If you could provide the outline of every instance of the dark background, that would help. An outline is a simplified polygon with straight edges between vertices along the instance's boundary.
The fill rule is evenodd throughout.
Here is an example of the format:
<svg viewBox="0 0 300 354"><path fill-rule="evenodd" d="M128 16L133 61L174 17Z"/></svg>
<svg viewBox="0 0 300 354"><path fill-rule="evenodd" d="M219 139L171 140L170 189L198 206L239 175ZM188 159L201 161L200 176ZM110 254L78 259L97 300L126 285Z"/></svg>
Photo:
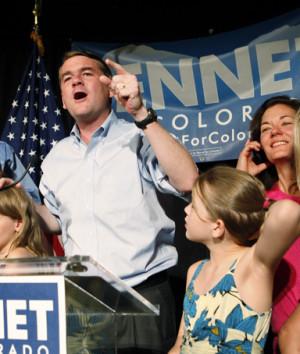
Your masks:
<svg viewBox="0 0 300 354"><path fill-rule="evenodd" d="M44 59L59 105L60 95L57 78L57 73L61 57L65 51L70 49L73 41L126 42L138 43L156 41L166 41L202 37L233 30L275 17L299 7L296 1L287 0L283 1L257 0L198 1L186 0L182 1L158 0L133 0L129 1L119 0L37 0L39 10L38 23L39 33L42 37L45 50ZM33 11L35 4L35 0L10 0L2 3L0 16L0 134L3 128L9 112L10 106L22 77L32 49L32 41L30 34L34 25L34 18ZM73 121L64 113L67 129L71 128Z"/></svg>
<svg viewBox="0 0 300 354"><path fill-rule="evenodd" d="M41 0L38 21L39 32L42 38L45 49L44 59L57 99L60 106L60 95L57 77L58 68L63 53L70 49L73 41L124 42L142 43L160 41L178 40L208 36L233 30L275 17L299 7L296 1L287 0L283 1L244 0L236 1L198 1L186 0L177 2L168 0L139 1L101 0ZM30 34L34 25L33 9L35 0L11 0L2 5L0 17L0 133L1 133L9 113L10 107L23 74L32 49L32 41ZM184 202L173 197L163 200L176 222L176 232L175 241L179 254L179 264L170 272L178 300L178 317L180 317L182 300L185 284L186 268L192 263L207 256L207 250L202 246L186 240L184 224ZM74 121L64 112L64 118L67 130L71 129ZM211 167L213 163L198 164L200 171ZM236 161L224 161L223 163L235 166Z"/></svg>

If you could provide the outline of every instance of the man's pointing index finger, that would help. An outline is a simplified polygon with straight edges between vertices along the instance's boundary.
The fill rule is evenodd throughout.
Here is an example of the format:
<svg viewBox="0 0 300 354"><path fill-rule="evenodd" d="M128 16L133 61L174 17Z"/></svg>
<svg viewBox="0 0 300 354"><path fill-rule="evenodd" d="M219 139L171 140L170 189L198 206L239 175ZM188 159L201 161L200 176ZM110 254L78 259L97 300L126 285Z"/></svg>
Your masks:
<svg viewBox="0 0 300 354"><path fill-rule="evenodd" d="M115 70L116 74L119 75L129 74L129 72L124 69L121 65L107 58L106 61L105 59L107 65L114 70Z"/></svg>

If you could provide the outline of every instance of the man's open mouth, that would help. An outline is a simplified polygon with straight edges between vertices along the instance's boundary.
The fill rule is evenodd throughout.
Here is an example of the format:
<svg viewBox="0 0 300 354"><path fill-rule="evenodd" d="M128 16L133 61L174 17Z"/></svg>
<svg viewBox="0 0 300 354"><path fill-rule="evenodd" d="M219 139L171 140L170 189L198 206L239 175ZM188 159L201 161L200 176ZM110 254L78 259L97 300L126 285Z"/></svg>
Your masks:
<svg viewBox="0 0 300 354"><path fill-rule="evenodd" d="M79 100L86 97L88 95L84 92L76 92L74 95L74 99L77 100Z"/></svg>

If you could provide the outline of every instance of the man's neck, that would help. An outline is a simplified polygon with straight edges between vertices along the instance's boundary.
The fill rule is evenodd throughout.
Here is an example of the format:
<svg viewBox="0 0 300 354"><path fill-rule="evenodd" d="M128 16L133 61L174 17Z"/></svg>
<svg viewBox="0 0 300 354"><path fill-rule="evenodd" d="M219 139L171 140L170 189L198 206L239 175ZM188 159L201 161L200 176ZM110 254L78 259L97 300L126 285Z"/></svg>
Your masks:
<svg viewBox="0 0 300 354"><path fill-rule="evenodd" d="M77 125L79 130L80 136L80 137L84 142L87 146L88 145L90 141L92 136L102 125L106 120L109 117L107 116L103 117L101 117L93 121L86 122L84 119L81 123L81 121L77 121Z"/></svg>

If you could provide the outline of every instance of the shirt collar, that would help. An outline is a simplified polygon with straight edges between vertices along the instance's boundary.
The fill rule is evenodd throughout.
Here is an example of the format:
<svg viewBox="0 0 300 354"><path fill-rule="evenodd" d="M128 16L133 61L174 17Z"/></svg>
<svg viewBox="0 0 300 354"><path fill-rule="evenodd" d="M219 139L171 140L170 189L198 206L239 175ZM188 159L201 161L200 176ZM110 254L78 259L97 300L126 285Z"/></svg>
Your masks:
<svg viewBox="0 0 300 354"><path fill-rule="evenodd" d="M118 118L117 118L115 113L112 109L109 115L102 125L94 132L92 138L96 138L102 136L102 137L106 137L108 134L110 127L115 123ZM74 137L77 141L78 142L80 142L80 134L79 129L76 123L75 123L71 131L70 135Z"/></svg>

